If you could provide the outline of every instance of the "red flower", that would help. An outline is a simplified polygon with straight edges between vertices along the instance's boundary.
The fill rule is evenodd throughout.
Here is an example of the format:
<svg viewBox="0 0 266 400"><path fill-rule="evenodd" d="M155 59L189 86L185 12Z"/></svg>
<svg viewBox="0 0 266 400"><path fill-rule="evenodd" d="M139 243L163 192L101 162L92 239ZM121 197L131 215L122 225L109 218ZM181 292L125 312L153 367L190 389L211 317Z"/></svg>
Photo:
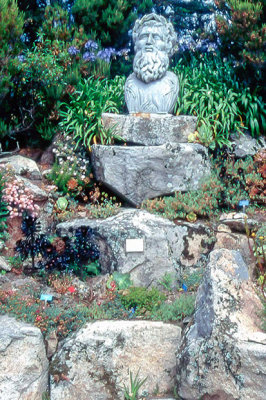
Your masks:
<svg viewBox="0 0 266 400"><path fill-rule="evenodd" d="M37 321L41 321L42 317L40 316L41 315L37 316L35 320Z"/></svg>
<svg viewBox="0 0 266 400"><path fill-rule="evenodd" d="M68 289L68 290L70 293L74 293L76 290L77 289L73 286L70 286Z"/></svg>

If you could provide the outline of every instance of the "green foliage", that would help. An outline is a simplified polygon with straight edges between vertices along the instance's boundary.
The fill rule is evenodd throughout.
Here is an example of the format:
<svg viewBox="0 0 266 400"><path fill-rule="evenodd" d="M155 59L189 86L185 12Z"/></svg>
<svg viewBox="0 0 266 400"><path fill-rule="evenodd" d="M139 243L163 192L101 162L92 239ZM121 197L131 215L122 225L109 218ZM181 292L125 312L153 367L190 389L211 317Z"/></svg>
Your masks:
<svg viewBox="0 0 266 400"><path fill-rule="evenodd" d="M75 274L80 276L80 278L84 280L90 276L94 275L95 276L99 275L101 270L98 258L97 260L90 262L86 264L82 265L82 268L77 264L76 263L70 264L67 270L72 272Z"/></svg>
<svg viewBox="0 0 266 400"><path fill-rule="evenodd" d="M147 377L141 380L139 377L139 369L135 377L133 377L133 373L131 371L129 372L130 376L130 386L129 388L124 385L124 396L125 400L138 400L139 398L139 391L142 386L143 386L147 379Z"/></svg>
<svg viewBox="0 0 266 400"><path fill-rule="evenodd" d="M63 338L82 326L89 320L93 318L97 318L97 314L102 315L98 311L98 306L93 306L90 308L78 305L73 305L69 308L60 303L58 306L52 304L45 307L43 307L43 303L39 300L39 293L32 293L32 289L25 289L23 294L12 291L0 291L0 314L8 314L20 320L33 324L41 330L44 335L45 335L54 330L59 338Z"/></svg>
<svg viewBox="0 0 266 400"><path fill-rule="evenodd" d="M102 193L102 195L100 199L95 200L95 202L87 205L86 208L89 212L89 216L92 218L107 218L113 215L115 215L119 212L121 205L121 203L117 203L116 201L116 197L114 196L108 197L107 193Z"/></svg>
<svg viewBox="0 0 266 400"><path fill-rule="evenodd" d="M48 179L54 183L58 188L58 190L64 194L67 194L68 192L67 184L73 175L75 170L75 165L68 161L67 161L63 164L54 163L51 171L48 177Z"/></svg>
<svg viewBox="0 0 266 400"><path fill-rule="evenodd" d="M120 290L124 290L131 286L132 284L132 282L130 278L130 274L128 273L120 273L116 271L112 273L112 276L114 281L115 281L117 289Z"/></svg>
<svg viewBox="0 0 266 400"><path fill-rule="evenodd" d="M179 76L180 86L179 99L175 110L176 114L191 114L197 116L200 128L199 137L199 141L208 146L213 142L221 146L229 143L229 137L231 133L239 132L244 128L250 129L252 136L257 136L266 130L266 111L262 98L255 93L251 93L250 89L241 84L237 78L235 70L231 62L223 60L217 55L207 55L198 57L191 57L190 60L180 59L173 71Z"/></svg>
<svg viewBox="0 0 266 400"><path fill-rule="evenodd" d="M170 219L183 218L188 218L191 213L201 217L208 217L216 215L219 210L237 209L239 201L248 198L251 205L256 207L261 204L265 204L264 183L263 177L265 173L263 167L259 164L254 162L253 158L249 157L236 161L222 153L222 158L218 158L213 161L213 166L211 176L203 181L199 189L188 193L176 192L174 196L167 197L145 201L142 206L152 212L157 214L161 214ZM265 159L261 156L263 161Z"/></svg>
<svg viewBox="0 0 266 400"><path fill-rule="evenodd" d="M24 15L19 9L16 0L0 0L0 104L7 94L11 89L13 85L13 78L17 71L17 62L15 58L22 46L20 39L21 34L23 33Z"/></svg>
<svg viewBox="0 0 266 400"><path fill-rule="evenodd" d="M229 0L228 2L231 7L231 21L229 22L221 16L218 16L216 22L218 31L222 44L222 50L225 55L231 54L241 62L243 68L243 72L247 75L246 80L251 82L254 81L263 85L263 69L265 72L265 51L266 25L264 24L263 15L265 7L265 2L246 0Z"/></svg>
<svg viewBox="0 0 266 400"><path fill-rule="evenodd" d="M195 270L194 272L187 273L183 275L182 276L180 282L182 287L182 284L185 284L188 290L191 291L196 291L202 279L203 274L203 270L201 267L199 270Z"/></svg>
<svg viewBox="0 0 266 400"><path fill-rule="evenodd" d="M186 316L190 316L194 313L195 305L195 300L196 296L192 294L182 294L179 298L172 303L162 303L158 309L152 311L150 316L152 320L172 321L183 320Z"/></svg>
<svg viewBox="0 0 266 400"><path fill-rule="evenodd" d="M148 289L144 287L131 287L124 291L121 297L121 301L125 308L130 309L135 309L135 314L138 315L144 314L147 311L151 311L160 305L160 303L166 299L166 296L162 293L156 288Z"/></svg>
<svg viewBox="0 0 266 400"><path fill-rule="evenodd" d="M72 94L69 104L65 103L62 104L62 109L60 113L62 119L60 126L64 129L66 134L71 136L76 143L82 143L86 148L90 148L93 143L108 144L112 143L113 138L118 137L113 134L111 130L105 131L101 124L101 113L108 112L118 113L121 109L123 104L123 90L124 78L118 77L112 80L104 79L102 80L91 77L80 83L76 92Z"/></svg>
<svg viewBox="0 0 266 400"><path fill-rule="evenodd" d="M163 286L166 290L171 291L173 289L175 278L173 275L173 274L166 272L163 276L158 282L161 286Z"/></svg>
<svg viewBox="0 0 266 400"><path fill-rule="evenodd" d="M69 16L68 11L64 9L55 3L55 4L46 7L44 14L44 20L41 28L41 32L43 32L47 39L52 41L56 40L65 41L71 41L75 30L74 25L70 26Z"/></svg>
<svg viewBox="0 0 266 400"><path fill-rule="evenodd" d="M91 189L92 184L91 179L92 177L90 164L88 155L84 148L80 146L70 137L63 137L62 135L58 135L54 143L54 152L56 157L56 161L53 166L52 170L48 177L58 188L58 190L64 194L74 198L78 197L85 201L88 197L87 191Z"/></svg>
<svg viewBox="0 0 266 400"><path fill-rule="evenodd" d="M125 0L89 0L76 0L72 8L72 12L75 18L76 23L83 25L87 33L93 33L97 39L101 41L103 45L112 45L117 42L120 45L128 41L127 33L132 26L139 14L144 14L150 11L153 6L152 0L145 0L141 2L135 0L131 1Z"/></svg>

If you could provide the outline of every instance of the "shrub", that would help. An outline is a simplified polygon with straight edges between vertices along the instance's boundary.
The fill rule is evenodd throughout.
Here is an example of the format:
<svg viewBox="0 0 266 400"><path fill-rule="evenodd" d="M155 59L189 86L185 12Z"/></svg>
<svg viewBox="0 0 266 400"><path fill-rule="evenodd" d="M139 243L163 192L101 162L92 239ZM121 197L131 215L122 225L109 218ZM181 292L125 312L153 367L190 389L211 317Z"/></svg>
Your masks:
<svg viewBox="0 0 266 400"><path fill-rule="evenodd" d="M16 74L16 62L15 58L22 46L20 38L23 32L24 14L20 12L16 0L0 0L0 104L1 104L6 95L11 89L14 83L14 78Z"/></svg>
<svg viewBox="0 0 266 400"><path fill-rule="evenodd" d="M179 298L172 303L165 303L165 302L160 305L158 309L151 311L151 319L155 320L170 321L183 320L186 316L190 316L194 313L196 296L191 294L182 294Z"/></svg>
<svg viewBox="0 0 266 400"><path fill-rule="evenodd" d="M148 289L144 287L131 287L124 291L121 297L121 301L125 308L130 309L135 309L135 314L138 315L144 314L147 311L151 311L155 308L159 306L167 297L156 288Z"/></svg>
<svg viewBox="0 0 266 400"><path fill-rule="evenodd" d="M222 50L225 55L232 54L243 63L245 78L246 81L261 82L263 86L263 68L265 71L265 46L266 28L264 23L263 25L263 3L259 1L243 0L229 0L228 2L231 7L231 22L218 15L216 20L218 32L222 43ZM222 0L221 6L223 6L224 1ZM245 67L246 64L251 70Z"/></svg>
<svg viewBox="0 0 266 400"><path fill-rule="evenodd" d="M128 40L127 35L134 22L137 18L139 14L144 14L150 11L153 6L152 0L146 0L139 2L135 0L131 1L125 0L92 0L88 1L84 0L76 0L72 8L72 12L76 21L79 25L83 25L87 33L92 33L101 41L103 45L113 45L114 43L120 45L126 43Z"/></svg>

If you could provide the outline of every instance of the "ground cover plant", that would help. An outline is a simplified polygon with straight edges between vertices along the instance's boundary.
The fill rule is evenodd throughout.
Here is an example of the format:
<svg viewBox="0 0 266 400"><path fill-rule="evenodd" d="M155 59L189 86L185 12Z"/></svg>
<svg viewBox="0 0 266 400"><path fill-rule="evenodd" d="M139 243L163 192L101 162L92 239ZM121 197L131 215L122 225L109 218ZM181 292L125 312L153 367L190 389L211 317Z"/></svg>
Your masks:
<svg viewBox="0 0 266 400"><path fill-rule="evenodd" d="M180 322L187 316L191 316L194 311L195 295L193 290L185 293L177 287L170 291L161 291L155 288L150 289L132 286L129 274L115 273L106 278L97 277L84 281L76 280L75 275L60 271L45 271L34 278L39 287L38 291L29 285L23 286L22 290L0 290L0 314L8 314L39 327L46 338L54 330L59 340L64 338L87 322L98 319L147 319ZM41 293L51 292L60 294L47 302L41 301ZM98 279L103 280L99 289Z"/></svg>
<svg viewBox="0 0 266 400"><path fill-rule="evenodd" d="M186 219L190 222L194 222L199 217L211 217L217 215L220 211L238 210L238 205L241 200L248 199L250 205L256 207L265 206L266 199L265 184L265 149L258 153L254 158L250 157L243 159L235 160L233 155L225 147L218 157L213 159L213 165L211 177L202 182L199 189L189 193L176 192L174 196L164 197L145 201L141 206L150 211L159 214L173 220L180 218Z"/></svg>

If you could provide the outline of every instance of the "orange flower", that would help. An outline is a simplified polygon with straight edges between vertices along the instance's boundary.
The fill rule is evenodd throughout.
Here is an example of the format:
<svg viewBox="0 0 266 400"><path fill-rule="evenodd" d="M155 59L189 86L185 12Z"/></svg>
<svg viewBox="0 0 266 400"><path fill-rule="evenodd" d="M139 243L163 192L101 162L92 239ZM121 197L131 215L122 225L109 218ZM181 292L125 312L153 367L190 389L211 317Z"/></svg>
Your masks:
<svg viewBox="0 0 266 400"><path fill-rule="evenodd" d="M77 180L74 178L70 178L68 182L67 181L67 186L69 190L75 190L77 188L78 184Z"/></svg>

